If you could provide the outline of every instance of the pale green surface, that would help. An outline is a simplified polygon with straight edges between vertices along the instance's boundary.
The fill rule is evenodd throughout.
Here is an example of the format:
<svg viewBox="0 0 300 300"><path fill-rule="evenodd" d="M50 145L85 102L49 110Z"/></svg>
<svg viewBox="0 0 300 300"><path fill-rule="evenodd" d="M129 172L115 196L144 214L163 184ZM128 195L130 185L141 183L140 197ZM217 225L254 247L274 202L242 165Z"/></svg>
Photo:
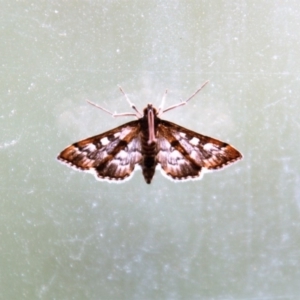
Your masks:
<svg viewBox="0 0 300 300"><path fill-rule="evenodd" d="M300 191L299 132L300 8L299 1L269 1L1 1L1 71L0 154L1 160L0 299L296 299L300 298ZM76 172L56 162L56 154L70 143L114 127L130 118L114 119L84 102L88 98L114 111L126 112L131 110L117 89L117 84L121 85L141 110L149 101L158 106L165 87L170 90L166 105L173 104L195 91L208 78L211 83L187 106L165 114L164 118L205 134L232 143L245 155L243 161L221 172L205 175L202 181L180 184L169 181L157 173L151 185L146 185L140 172L136 172L132 180L120 185L97 182L91 175Z"/></svg>

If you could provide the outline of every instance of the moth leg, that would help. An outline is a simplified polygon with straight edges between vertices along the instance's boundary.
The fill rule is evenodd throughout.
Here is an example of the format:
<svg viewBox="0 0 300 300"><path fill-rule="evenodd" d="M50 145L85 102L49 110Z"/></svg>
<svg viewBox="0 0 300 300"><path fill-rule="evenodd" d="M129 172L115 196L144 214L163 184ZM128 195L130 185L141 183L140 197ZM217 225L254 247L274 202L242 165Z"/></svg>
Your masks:
<svg viewBox="0 0 300 300"><path fill-rule="evenodd" d="M161 104L160 105L158 109L158 113L157 116L159 116L163 113L163 109L165 101L168 91L167 88L162 98Z"/></svg>
<svg viewBox="0 0 300 300"><path fill-rule="evenodd" d="M188 99L177 104L173 105L162 111L162 113L164 113L177 107L181 106L186 105L189 100L190 100L200 92L209 81L205 81L198 90L191 95Z"/></svg>
<svg viewBox="0 0 300 300"><path fill-rule="evenodd" d="M141 112L137 109L134 103L132 102L131 101L127 95L122 88L122 87L119 86L119 88L122 93L125 97L127 101L131 107L132 108L136 111L137 115L136 113L137 118L141 118L143 116Z"/></svg>
<svg viewBox="0 0 300 300"><path fill-rule="evenodd" d="M136 117L138 116L134 113L113 113L99 105L96 104L88 100L86 100L89 104L96 107L97 108L98 108L114 117L125 116L136 116Z"/></svg>

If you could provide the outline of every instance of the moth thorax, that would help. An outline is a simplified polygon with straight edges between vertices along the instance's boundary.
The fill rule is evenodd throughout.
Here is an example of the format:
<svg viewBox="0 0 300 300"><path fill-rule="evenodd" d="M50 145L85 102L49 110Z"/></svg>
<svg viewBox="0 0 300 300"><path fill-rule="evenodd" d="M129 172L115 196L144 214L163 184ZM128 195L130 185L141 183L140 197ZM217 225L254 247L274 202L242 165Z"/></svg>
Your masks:
<svg viewBox="0 0 300 300"><path fill-rule="evenodd" d="M151 110L155 116L158 114L157 109L154 107L153 106L150 102L145 109L143 111L144 117L147 117L148 116L148 112Z"/></svg>

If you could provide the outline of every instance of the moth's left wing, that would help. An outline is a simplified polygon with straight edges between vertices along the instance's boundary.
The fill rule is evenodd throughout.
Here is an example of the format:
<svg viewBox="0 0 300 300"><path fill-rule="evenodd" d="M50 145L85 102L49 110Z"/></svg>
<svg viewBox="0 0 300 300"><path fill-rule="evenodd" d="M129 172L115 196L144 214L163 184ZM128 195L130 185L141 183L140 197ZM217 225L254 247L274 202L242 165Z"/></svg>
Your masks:
<svg viewBox="0 0 300 300"><path fill-rule="evenodd" d="M202 174L202 169L211 170L217 170L229 165L242 158L241 153L228 144L218 140L192 131L173 123L161 119L157 131L158 148L157 161L161 166L162 170L173 179L178 180L190 179L191 178L200 179Z"/></svg>
<svg viewBox="0 0 300 300"><path fill-rule="evenodd" d="M78 170L90 172L94 174L98 180L122 180L130 176L134 169L136 164L139 163L142 157L141 152L141 146L139 133L140 129L139 121L132 121L115 128L99 135L94 136L78 142L71 145L62 151L57 158L64 163Z"/></svg>

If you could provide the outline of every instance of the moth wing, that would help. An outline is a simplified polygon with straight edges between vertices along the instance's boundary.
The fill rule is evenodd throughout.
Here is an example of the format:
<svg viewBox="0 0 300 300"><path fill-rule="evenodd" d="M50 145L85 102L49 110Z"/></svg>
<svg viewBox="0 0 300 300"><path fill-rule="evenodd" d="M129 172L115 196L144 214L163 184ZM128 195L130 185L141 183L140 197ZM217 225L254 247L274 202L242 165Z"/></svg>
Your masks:
<svg viewBox="0 0 300 300"><path fill-rule="evenodd" d="M195 178L201 179L202 169L207 170L217 170L229 165L241 159L242 157L241 153L228 144L218 140L195 132L168 121L162 120L161 121L158 126L157 134L158 138L158 149L157 160L164 172L173 179L180 180Z"/></svg>
<svg viewBox="0 0 300 300"><path fill-rule="evenodd" d="M64 149L57 157L60 161L78 170L90 172L94 174L98 180L122 180L129 177L132 173L137 163L139 163L142 158L141 152L140 131L140 126L138 121L132 121L101 134L82 140L71 145Z"/></svg>

